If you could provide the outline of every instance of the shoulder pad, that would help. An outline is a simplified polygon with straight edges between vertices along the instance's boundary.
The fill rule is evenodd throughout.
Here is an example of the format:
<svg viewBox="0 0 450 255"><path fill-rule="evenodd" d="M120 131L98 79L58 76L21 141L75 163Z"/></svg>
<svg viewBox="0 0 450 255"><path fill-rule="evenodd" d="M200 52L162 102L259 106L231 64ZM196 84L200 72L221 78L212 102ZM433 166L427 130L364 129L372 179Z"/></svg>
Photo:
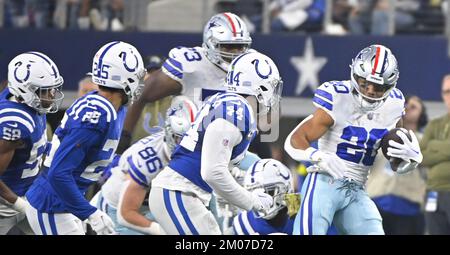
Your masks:
<svg viewBox="0 0 450 255"><path fill-rule="evenodd" d="M36 128L36 124L31 114L24 110L20 109L7 107L0 110L0 131L1 139L13 141L24 139L30 136Z"/></svg>
<svg viewBox="0 0 450 255"><path fill-rule="evenodd" d="M68 119L71 123L70 125L66 125L66 127L80 127L80 126L93 128L98 129L103 129L107 127L109 123L117 119L117 113L112 105L109 101L102 97L94 94L90 94L76 101L67 111Z"/></svg>

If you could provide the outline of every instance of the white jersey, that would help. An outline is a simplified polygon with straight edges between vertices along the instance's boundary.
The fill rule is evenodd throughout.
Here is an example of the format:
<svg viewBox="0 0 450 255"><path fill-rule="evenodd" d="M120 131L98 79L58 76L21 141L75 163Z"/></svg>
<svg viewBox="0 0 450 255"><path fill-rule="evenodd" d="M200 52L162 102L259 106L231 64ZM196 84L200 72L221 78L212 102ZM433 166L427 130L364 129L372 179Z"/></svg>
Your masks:
<svg viewBox="0 0 450 255"><path fill-rule="evenodd" d="M382 137L391 129L395 127L404 114L404 109L405 99L402 93L399 89L393 89L384 103L377 109L373 111L363 111L355 97L352 93L352 86L350 81L333 81L322 84L316 91L313 100L314 105L326 111L334 119L334 124L319 140L319 149L326 153L335 154L344 161L347 167L344 175L363 184L366 182L368 173L374 162Z"/></svg>
<svg viewBox="0 0 450 255"><path fill-rule="evenodd" d="M216 65L207 59L204 48L200 47L189 48L185 47L175 47L169 53L169 58L164 63L162 67L162 71L171 78L182 85L182 94L186 96L193 101L196 105L200 106L203 99L216 93L212 91L224 90L223 86L225 82L226 72Z"/></svg>
<svg viewBox="0 0 450 255"><path fill-rule="evenodd" d="M135 143L123 153L117 166L111 169L111 176L102 187L101 191L104 198L108 204L114 208L117 208L120 193L127 178L127 173L136 182L145 188L149 188L151 182L156 176L168 163L170 159L170 152L164 140L164 131L161 131L141 139Z"/></svg>

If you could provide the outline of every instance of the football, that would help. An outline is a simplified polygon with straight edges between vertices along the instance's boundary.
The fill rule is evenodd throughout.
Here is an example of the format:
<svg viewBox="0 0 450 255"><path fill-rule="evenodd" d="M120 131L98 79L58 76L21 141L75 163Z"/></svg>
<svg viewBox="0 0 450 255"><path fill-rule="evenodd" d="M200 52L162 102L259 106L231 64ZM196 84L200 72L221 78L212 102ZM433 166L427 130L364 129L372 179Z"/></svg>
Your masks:
<svg viewBox="0 0 450 255"><path fill-rule="evenodd" d="M408 138L408 139L412 140L411 136L410 135L405 129L399 128L395 128L391 130L382 138L380 146L383 154L386 159L390 162L392 170L396 171L399 165L402 161L402 159L400 158L396 158L388 156L387 154L389 146L389 141L392 140L397 142L403 144L403 142L401 138L397 135L397 131L399 130L404 133L405 133Z"/></svg>

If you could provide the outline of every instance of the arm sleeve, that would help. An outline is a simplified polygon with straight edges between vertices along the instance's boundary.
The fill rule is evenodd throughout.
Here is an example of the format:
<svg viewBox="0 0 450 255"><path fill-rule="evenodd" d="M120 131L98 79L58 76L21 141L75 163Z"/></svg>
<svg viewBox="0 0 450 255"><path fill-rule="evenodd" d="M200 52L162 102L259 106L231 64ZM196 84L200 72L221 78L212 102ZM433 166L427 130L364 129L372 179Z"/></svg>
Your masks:
<svg viewBox="0 0 450 255"><path fill-rule="evenodd" d="M286 139L284 144L284 148L290 157L297 161L304 161L308 162L312 161L311 156L311 155L317 150L311 147L310 147L304 150L295 148L292 146L291 141L292 136L299 127L304 123L313 117L313 115L309 115L308 117L304 119L301 123L298 124L296 128L293 129Z"/></svg>
<svg viewBox="0 0 450 255"><path fill-rule="evenodd" d="M201 176L213 189L217 194L236 206L246 210L252 210L253 204L251 193L238 184L232 176L228 168L233 148L235 146L242 140L242 135L238 128L226 120L219 118L210 123L205 132L203 143L201 161Z"/></svg>
<svg viewBox="0 0 450 255"><path fill-rule="evenodd" d="M89 203L80 192L73 176L73 171L83 164L86 156L90 148L99 145L103 136L98 130L83 129L82 133L80 129L72 129L68 135L64 138L55 154L53 161L48 172L48 180L51 186L66 206L69 212L70 212L82 220L84 220L97 210Z"/></svg>
<svg viewBox="0 0 450 255"><path fill-rule="evenodd" d="M176 47L178 48L173 48L169 53L168 57L163 64L161 68L162 72L174 80L180 83L180 85L183 78L184 68L186 65L184 64L183 47Z"/></svg>

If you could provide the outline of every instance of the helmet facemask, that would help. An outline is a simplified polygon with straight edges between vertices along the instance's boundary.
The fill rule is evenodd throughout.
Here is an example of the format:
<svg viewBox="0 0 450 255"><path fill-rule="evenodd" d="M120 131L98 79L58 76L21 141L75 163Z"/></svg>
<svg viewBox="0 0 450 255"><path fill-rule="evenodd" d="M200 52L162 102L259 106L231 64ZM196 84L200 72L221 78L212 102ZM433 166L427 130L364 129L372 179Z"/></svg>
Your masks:
<svg viewBox="0 0 450 255"><path fill-rule="evenodd" d="M23 88L19 88L20 92L19 100L31 107L37 111L42 114L51 113L57 112L61 104L64 97L62 90L63 81L61 76L61 82L57 85L46 87L41 87L37 85L30 83L23 85ZM25 92L26 89L29 92ZM17 92L13 94L18 94Z"/></svg>
<svg viewBox="0 0 450 255"><path fill-rule="evenodd" d="M256 98L258 102L258 107L257 111L258 115L265 115L271 112L271 111L275 111L279 109L282 94L283 86L283 81L280 79L273 79L265 84L267 85L260 85L257 92Z"/></svg>

